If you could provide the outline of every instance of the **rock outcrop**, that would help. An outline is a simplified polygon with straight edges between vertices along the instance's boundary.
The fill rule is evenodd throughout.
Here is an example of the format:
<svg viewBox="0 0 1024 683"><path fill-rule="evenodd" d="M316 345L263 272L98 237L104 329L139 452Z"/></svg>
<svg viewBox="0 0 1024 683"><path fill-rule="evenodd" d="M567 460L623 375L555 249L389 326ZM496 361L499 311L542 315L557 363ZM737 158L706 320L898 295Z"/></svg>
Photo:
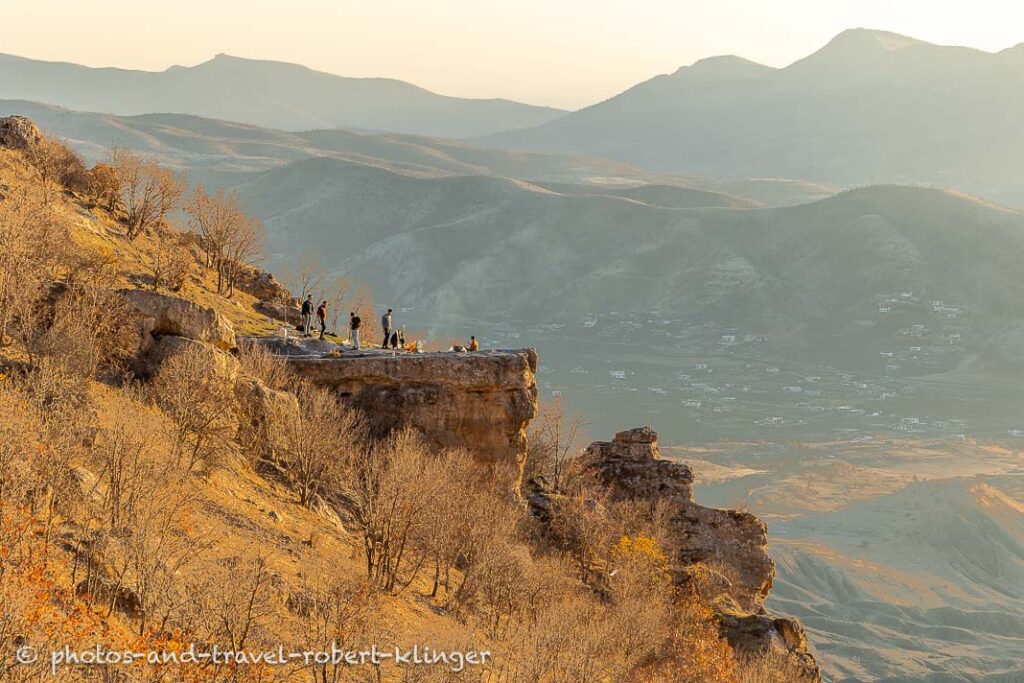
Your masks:
<svg viewBox="0 0 1024 683"><path fill-rule="evenodd" d="M672 565L676 580L681 583L692 583L718 613L723 634L737 651L771 651L781 655L791 669L800 671L813 678L820 678L818 667L809 651L803 628L797 620L769 615L763 607L774 578L774 564L768 554L766 525L751 513L710 508L694 503L691 492L692 472L686 464L661 460L655 432L648 427L619 432L611 442L594 442L585 453L587 468L607 487L613 498L622 500L666 501L675 507L671 519L677 539ZM532 507L539 513L545 513L544 496L534 492L530 499Z"/></svg>
<svg viewBox="0 0 1024 683"><path fill-rule="evenodd" d="M229 350L236 347L236 340L232 325L227 319L212 308L205 308L190 300L153 291L138 289L125 289L120 291L122 298L138 312L140 325L140 347L146 351L154 336L171 335L208 343L222 350Z"/></svg>
<svg viewBox="0 0 1024 683"><path fill-rule="evenodd" d="M26 150L35 145L43 138L39 129L31 119L23 116L8 116L0 118L0 147L22 150Z"/></svg>
<svg viewBox="0 0 1024 683"><path fill-rule="evenodd" d="M211 308L205 308L189 300L148 290L124 289L118 292L134 316L138 347L132 366L134 372L142 377L152 376L170 357L189 351L198 352L207 364L210 372L234 382L238 372L238 361L228 352L236 347L235 335L231 322Z"/></svg>
<svg viewBox="0 0 1024 683"><path fill-rule="evenodd" d="M411 425L420 431L432 445L465 448L484 462L521 465L526 451L526 426L537 412L536 352L532 350L505 351L414 353L345 352L341 357L289 357L289 365L305 379L334 390L352 406L362 410L376 432L382 433L403 425Z"/></svg>

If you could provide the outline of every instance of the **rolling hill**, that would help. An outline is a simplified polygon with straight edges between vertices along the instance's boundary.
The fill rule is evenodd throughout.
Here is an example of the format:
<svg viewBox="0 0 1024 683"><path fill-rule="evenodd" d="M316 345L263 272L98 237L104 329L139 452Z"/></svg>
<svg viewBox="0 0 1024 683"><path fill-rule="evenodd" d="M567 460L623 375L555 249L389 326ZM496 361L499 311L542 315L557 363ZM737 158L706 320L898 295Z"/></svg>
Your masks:
<svg viewBox="0 0 1024 683"><path fill-rule="evenodd" d="M687 172L726 177L783 176L846 186L883 183L922 183L959 189L1004 202L1024 202L1024 186L1014 168L1024 152L1018 123L1024 114L1024 91L1019 87L1024 71L1021 46L995 54L964 48L940 46L889 33L854 28L839 35L820 51L779 70L732 57L712 58L648 80L608 100L534 128L501 133L485 138L483 143L507 148L558 150L608 157L666 172Z"/></svg>
<svg viewBox="0 0 1024 683"><path fill-rule="evenodd" d="M110 68L91 68L74 64L34 60L10 55L0 55L0 97L37 101L80 110L130 115L163 112L192 114L289 130L302 130L338 127L453 137L467 137L540 124L563 115L563 111L497 99L477 100L442 96L402 81L380 78L346 78L287 63L246 59L223 54L193 67L174 66L160 73Z"/></svg>
<svg viewBox="0 0 1024 683"><path fill-rule="evenodd" d="M242 198L268 225L274 257L284 260L304 252L317 253L324 264L371 284L383 297L445 317L552 319L611 310L640 310L769 330L790 329L794 324L818 323L840 332L874 313L876 295L905 290L926 291L971 310L972 314L1010 328L1024 316L1024 284L1017 275L1024 258L1024 215L962 195L934 190L891 186L856 190L810 204L781 208L667 208L631 198L561 192L520 181L489 177L415 178L328 158L301 160L261 175L239 186Z"/></svg>
<svg viewBox="0 0 1024 683"><path fill-rule="evenodd" d="M512 151L475 147L459 141L421 136L339 130L291 132L181 114L150 114L130 117L83 112L33 102L0 100L0 112L31 117L47 132L62 137L90 162L103 161L115 143L150 155L188 174L189 180L215 187L231 187L249 179L252 175L309 157L328 157L416 177L440 177L478 175L528 179L542 183L559 183L565 192L658 195L671 204L735 206L749 204L785 205L806 202L833 194L836 188L795 180L766 178L726 181L694 176L654 173L629 164L582 155Z"/></svg>

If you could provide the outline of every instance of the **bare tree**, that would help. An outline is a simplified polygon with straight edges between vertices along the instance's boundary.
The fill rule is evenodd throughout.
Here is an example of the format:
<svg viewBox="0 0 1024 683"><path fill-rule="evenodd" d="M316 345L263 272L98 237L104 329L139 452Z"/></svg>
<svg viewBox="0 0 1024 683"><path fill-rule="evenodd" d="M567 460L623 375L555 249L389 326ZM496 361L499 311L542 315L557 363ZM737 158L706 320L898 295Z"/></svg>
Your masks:
<svg viewBox="0 0 1024 683"><path fill-rule="evenodd" d="M350 286L346 278L341 275L337 275L330 280L326 286L327 294L325 298L328 302L330 325L329 329L338 335L339 331L338 323L343 313L347 310L345 305Z"/></svg>
<svg viewBox="0 0 1024 683"><path fill-rule="evenodd" d="M189 347L164 361L152 382L151 390L156 402L172 419L171 432L172 458L183 473L191 472L199 465L211 466L216 463L231 442L235 432L234 416L237 412L233 407L235 398L233 383L216 366L219 360L200 349Z"/></svg>
<svg viewBox="0 0 1024 683"><path fill-rule="evenodd" d="M178 206L184 193L184 186L176 174L153 160L143 157L124 148L114 148L111 153L111 165L115 170L119 183L119 204L124 210L128 238L133 239L163 220L167 214Z"/></svg>
<svg viewBox="0 0 1024 683"><path fill-rule="evenodd" d="M580 416L567 416L564 403L560 397L551 402L543 404L537 417L529 424L528 447L526 470L526 477L541 475L547 478L554 489L559 490L566 485L567 467L580 451L583 432L588 423Z"/></svg>
<svg viewBox="0 0 1024 683"><path fill-rule="evenodd" d="M251 265L262 253L264 246L264 235L262 225L243 211L240 206L237 193L219 191L211 197L200 184L195 189L185 208L194 229L199 233L207 259L207 267L217 272L217 292L232 295L235 282L240 266Z"/></svg>

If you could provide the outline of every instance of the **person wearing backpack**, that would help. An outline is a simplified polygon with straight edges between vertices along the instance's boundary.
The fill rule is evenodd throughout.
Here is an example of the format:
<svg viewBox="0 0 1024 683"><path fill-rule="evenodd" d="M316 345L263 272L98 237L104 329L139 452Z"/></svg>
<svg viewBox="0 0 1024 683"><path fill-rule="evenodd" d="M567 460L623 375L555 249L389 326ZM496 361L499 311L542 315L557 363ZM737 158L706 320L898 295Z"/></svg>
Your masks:
<svg viewBox="0 0 1024 683"><path fill-rule="evenodd" d="M357 350L360 348L359 341L359 331L361 324L361 318L354 312L350 312L350 331L353 349Z"/></svg>
<svg viewBox="0 0 1024 683"><path fill-rule="evenodd" d="M322 340L327 332L327 301L322 301L316 310L316 319L320 321L320 337Z"/></svg>

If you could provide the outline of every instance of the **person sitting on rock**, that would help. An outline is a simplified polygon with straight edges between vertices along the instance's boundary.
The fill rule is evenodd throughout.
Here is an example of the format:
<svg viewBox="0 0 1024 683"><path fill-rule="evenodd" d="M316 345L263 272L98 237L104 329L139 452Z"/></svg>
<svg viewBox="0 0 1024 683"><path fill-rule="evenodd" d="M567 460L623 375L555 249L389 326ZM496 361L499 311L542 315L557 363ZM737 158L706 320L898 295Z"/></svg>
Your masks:
<svg viewBox="0 0 1024 683"><path fill-rule="evenodd" d="M319 337L321 340L325 338L326 327L327 307L328 305L326 300L324 300L317 309L316 313L320 326L320 333Z"/></svg>
<svg viewBox="0 0 1024 683"><path fill-rule="evenodd" d="M479 342L475 336L471 336L469 347L469 351L479 351Z"/></svg>
<svg viewBox="0 0 1024 683"><path fill-rule="evenodd" d="M386 348L389 344L392 350L398 349L400 343L401 333L398 329L394 331L391 331L389 337L385 339L384 347Z"/></svg>

